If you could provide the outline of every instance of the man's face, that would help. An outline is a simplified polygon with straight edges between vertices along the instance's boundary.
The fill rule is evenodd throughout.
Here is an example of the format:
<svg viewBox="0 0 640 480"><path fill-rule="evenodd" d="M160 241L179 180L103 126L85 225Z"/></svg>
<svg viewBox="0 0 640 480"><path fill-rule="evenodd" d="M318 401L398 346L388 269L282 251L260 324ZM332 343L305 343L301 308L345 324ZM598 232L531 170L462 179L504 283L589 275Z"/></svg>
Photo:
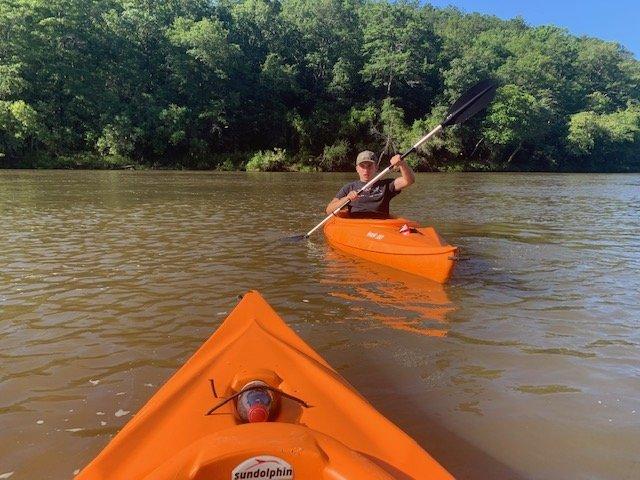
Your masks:
<svg viewBox="0 0 640 480"><path fill-rule="evenodd" d="M356 170L358 174L361 181L366 182L372 179L375 175L377 171L377 166L374 162L368 161L364 161L356 166Z"/></svg>

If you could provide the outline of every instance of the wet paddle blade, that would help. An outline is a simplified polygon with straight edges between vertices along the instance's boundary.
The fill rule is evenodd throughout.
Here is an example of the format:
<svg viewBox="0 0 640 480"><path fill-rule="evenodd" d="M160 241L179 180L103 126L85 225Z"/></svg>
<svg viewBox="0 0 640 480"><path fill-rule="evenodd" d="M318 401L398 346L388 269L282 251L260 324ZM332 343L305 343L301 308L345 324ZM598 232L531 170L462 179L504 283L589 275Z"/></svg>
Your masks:
<svg viewBox="0 0 640 480"><path fill-rule="evenodd" d="M304 234L302 235L297 235L288 237L284 237L281 241L285 243L296 243L307 239L309 235Z"/></svg>
<svg viewBox="0 0 640 480"><path fill-rule="evenodd" d="M495 96L497 86L492 80L483 80L471 88L454 103L448 111L447 116L441 125L444 127L455 124L459 124L464 122L488 106Z"/></svg>

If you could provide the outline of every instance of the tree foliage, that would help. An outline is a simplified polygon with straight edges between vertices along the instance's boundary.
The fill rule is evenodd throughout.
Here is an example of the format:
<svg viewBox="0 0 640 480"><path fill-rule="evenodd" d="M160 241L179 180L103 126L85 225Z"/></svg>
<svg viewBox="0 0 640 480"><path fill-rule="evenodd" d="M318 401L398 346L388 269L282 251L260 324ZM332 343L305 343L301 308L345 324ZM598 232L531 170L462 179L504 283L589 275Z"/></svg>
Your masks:
<svg viewBox="0 0 640 480"><path fill-rule="evenodd" d="M410 160L420 170L470 169L584 171L638 171L640 167L640 63L619 44L586 37L576 37L555 26L529 27L521 18L505 21L492 16L462 13L454 8L438 9L418 1L345 0L0 0L0 166L26 167L55 164L56 157L64 167L105 165L117 167L128 162L155 167L282 169L351 169L354 153L365 148L389 154L406 148L441 121L449 105L467 88L482 78L493 78L500 86L490 110L421 147Z"/></svg>

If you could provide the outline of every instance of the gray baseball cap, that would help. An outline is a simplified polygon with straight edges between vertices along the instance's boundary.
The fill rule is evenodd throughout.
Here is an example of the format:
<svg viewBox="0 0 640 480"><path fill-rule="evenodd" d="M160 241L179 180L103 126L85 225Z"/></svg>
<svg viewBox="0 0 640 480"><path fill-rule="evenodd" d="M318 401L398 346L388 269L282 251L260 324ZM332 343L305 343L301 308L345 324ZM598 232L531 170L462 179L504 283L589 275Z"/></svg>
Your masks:
<svg viewBox="0 0 640 480"><path fill-rule="evenodd" d="M369 161L375 163L376 163L376 160L374 152L370 151L362 151L357 155L356 164L357 165L361 164L360 163Z"/></svg>

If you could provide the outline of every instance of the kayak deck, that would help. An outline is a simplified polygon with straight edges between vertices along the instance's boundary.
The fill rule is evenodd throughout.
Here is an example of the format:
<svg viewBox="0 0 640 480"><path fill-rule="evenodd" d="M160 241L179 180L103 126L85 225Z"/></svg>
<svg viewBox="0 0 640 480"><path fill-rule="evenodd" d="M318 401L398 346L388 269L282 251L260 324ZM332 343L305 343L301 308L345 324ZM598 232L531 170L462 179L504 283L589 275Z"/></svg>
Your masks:
<svg viewBox="0 0 640 480"><path fill-rule="evenodd" d="M324 232L329 244L338 249L358 257L427 278L443 284L451 277L457 256L457 247L450 245L443 240L432 227L420 227L416 222L401 218L379 219L355 219L337 216L328 221L324 227ZM410 230L405 234L400 231L405 224Z"/></svg>
<svg viewBox="0 0 640 480"><path fill-rule="evenodd" d="M293 332L257 292L248 292L220 327L130 421L92 462L80 472L76 479L150 479L261 478L236 474L253 461L265 469L271 464L283 475L264 478L284 479L289 478L403 478L452 478L450 474L409 437L377 411L312 349ZM272 422L243 424L235 413L233 401L226 403L210 415L205 415L215 404L237 392L250 380L259 379L289 395L307 403L308 407L293 399L282 396L280 407Z"/></svg>

